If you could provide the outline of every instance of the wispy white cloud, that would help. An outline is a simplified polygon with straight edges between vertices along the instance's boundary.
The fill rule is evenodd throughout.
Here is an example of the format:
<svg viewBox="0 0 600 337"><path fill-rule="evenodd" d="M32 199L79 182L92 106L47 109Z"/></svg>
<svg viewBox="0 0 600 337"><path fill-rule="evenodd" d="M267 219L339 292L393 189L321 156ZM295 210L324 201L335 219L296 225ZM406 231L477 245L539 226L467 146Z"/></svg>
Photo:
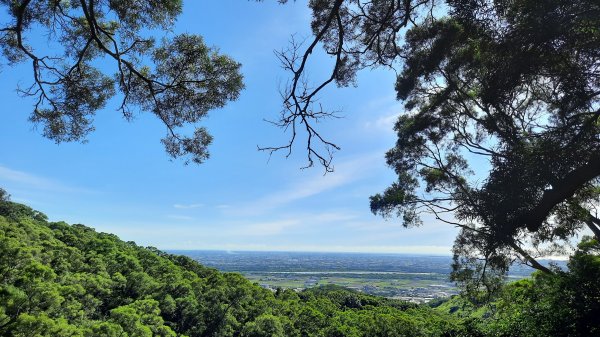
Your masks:
<svg viewBox="0 0 600 337"><path fill-rule="evenodd" d="M366 103L360 110L364 111L365 119L362 120L362 130L372 133L376 133L377 137L381 137L381 133L393 134L393 127L401 113L405 110L402 103L395 99L394 95L387 95L382 97L376 98Z"/></svg>
<svg viewBox="0 0 600 337"><path fill-rule="evenodd" d="M387 227L383 227L379 220L374 221L372 229L366 230L367 224L360 212L356 212L351 209L341 209L333 211L297 213L292 214L251 217L235 220L217 220L189 219L188 217L170 216L171 221L160 222L117 224L111 223L104 228L100 227L103 231L114 232L127 240L131 239L143 245L149 244L164 249L204 249L235 250L293 251L349 252L432 254L449 254L452 240L455 234L452 227L446 228L431 228L425 227L412 230L403 229L398 223L387 223ZM431 240L432 236L438 239Z"/></svg>
<svg viewBox="0 0 600 337"><path fill-rule="evenodd" d="M291 203L323 193L337 189L355 182L374 172L373 168L381 164L382 157L380 151L351 158L341 162L335 166L335 172L325 175L315 172L315 174L297 181L277 191L235 208L233 215L257 215Z"/></svg>
<svg viewBox="0 0 600 337"><path fill-rule="evenodd" d="M336 212L328 212L316 214L312 214L308 216L308 220L312 222L324 223L339 222L344 222L356 219L359 215L358 213L350 211L340 211Z"/></svg>
<svg viewBox="0 0 600 337"><path fill-rule="evenodd" d="M166 218L177 220L194 220L194 218L190 216L182 215L177 215L171 214L166 216L168 217Z"/></svg>
<svg viewBox="0 0 600 337"><path fill-rule="evenodd" d="M173 207L179 209L191 209L204 207L205 205L201 203L195 203L191 204L174 204Z"/></svg>
<svg viewBox="0 0 600 337"><path fill-rule="evenodd" d="M263 237L267 239L273 236L289 237L302 233L311 232L324 227L337 226L360 216L351 210L339 210L326 212L314 212L287 214L283 216L274 215L268 216L250 217L236 220L232 219L207 220L202 218L178 214L169 214L164 216L167 220L156 220L144 222L134 221L123 223L96 223L102 231L114 232L143 241L147 237L165 239L169 238L173 239L177 238L182 242L188 239L196 237L208 238L218 241L244 239L248 237L258 238ZM338 228L344 229L343 225Z"/></svg>
<svg viewBox="0 0 600 337"><path fill-rule="evenodd" d="M11 183L17 187L56 192L65 192L69 193L76 192L84 192L89 193L93 191L83 188L71 186L55 180L21 171L13 169L0 165L0 182Z"/></svg>
<svg viewBox="0 0 600 337"><path fill-rule="evenodd" d="M287 220L260 222L250 224L241 226L231 231L231 234L239 236L271 236L281 234L286 230L290 228L301 224L301 221L297 219L287 219Z"/></svg>
<svg viewBox="0 0 600 337"><path fill-rule="evenodd" d="M370 231L379 231L392 229L393 230L406 230L401 219L402 218L384 218L379 216L375 216L367 219L364 218L353 221L346 222L346 226L351 229ZM443 231L449 228L455 233L458 229L454 226L437 219L433 214L424 213L420 215L423 225L412 229L418 229L419 232L429 235L434 233L437 231ZM459 222L451 215L447 215L444 220Z"/></svg>
<svg viewBox="0 0 600 337"><path fill-rule="evenodd" d="M365 122L365 127L369 129L373 129L377 131L385 131L389 132L393 130L394 125L398 119L400 113L396 111L386 115L381 116L376 119L372 121Z"/></svg>
<svg viewBox="0 0 600 337"><path fill-rule="evenodd" d="M295 252L324 252L347 253L378 253L401 254L412 254L442 256L451 256L451 246L421 245L388 245L384 246L348 245L312 245L308 244L290 245L276 245L260 243L248 243L244 244L232 243L227 243L207 244L191 240L184 242L183 247L178 247L173 249L200 249L213 250L236 251L272 251ZM169 249L168 246L162 249Z"/></svg>

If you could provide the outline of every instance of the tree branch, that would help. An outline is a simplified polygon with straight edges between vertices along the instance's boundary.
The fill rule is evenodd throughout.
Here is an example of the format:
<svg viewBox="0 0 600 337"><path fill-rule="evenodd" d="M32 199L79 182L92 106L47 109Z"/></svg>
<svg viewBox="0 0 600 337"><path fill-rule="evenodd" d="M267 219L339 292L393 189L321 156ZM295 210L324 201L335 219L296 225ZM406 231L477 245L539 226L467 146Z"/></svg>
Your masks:
<svg viewBox="0 0 600 337"><path fill-rule="evenodd" d="M550 274L554 274L551 270L544 266L539 263L539 262L523 249L519 246L513 241L512 240L509 244L512 248L522 256L526 261L530 263L530 266L545 273Z"/></svg>
<svg viewBox="0 0 600 337"><path fill-rule="evenodd" d="M557 205L573 195L584 185L600 175L600 154L592 154L587 163L575 169L568 174L561 180L552 186L552 189L544 191L543 195L538 204L523 217L523 222L529 231L533 232L537 231L548 216L552 209Z"/></svg>

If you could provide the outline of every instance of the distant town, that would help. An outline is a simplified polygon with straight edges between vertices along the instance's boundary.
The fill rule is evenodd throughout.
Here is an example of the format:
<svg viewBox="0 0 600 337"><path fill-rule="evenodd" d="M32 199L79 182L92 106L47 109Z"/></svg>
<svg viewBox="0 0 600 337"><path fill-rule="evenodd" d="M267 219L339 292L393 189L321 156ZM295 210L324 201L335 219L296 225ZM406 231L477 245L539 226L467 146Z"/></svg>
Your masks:
<svg viewBox="0 0 600 337"><path fill-rule="evenodd" d="M205 265L226 272L239 272L247 278L263 287L274 291L278 288L293 289L299 291L308 288L334 284L369 294L421 303L438 298L445 298L458 293L458 289L449 279L452 260L450 256L436 256L389 254L339 253L270 252L187 251L171 251L171 253L187 255ZM529 276L533 270L523 266L515 266L510 274L510 278L521 278Z"/></svg>

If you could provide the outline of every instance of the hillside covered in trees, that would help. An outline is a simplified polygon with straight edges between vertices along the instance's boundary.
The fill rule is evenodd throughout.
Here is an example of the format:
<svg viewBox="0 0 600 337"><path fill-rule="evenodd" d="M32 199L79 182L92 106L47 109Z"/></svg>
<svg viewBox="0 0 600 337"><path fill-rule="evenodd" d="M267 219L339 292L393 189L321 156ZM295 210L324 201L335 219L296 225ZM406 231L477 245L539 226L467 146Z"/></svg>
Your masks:
<svg viewBox="0 0 600 337"><path fill-rule="evenodd" d="M268 291L234 273L223 273L205 267L187 257L168 254L151 247L143 248L132 242L124 242L114 235L102 233L80 224L70 225L63 222L49 222L45 215L24 205L0 200L0 335L5 336L513 336L588 336L600 332L598 322L600 287L597 282L600 272L600 259L597 254L598 244L593 240L583 242L569 264L570 272L558 272L554 275L540 275L508 285L487 305L476 306L477 298L457 297L424 306L362 294L337 287L315 288L298 293L288 290Z"/></svg>

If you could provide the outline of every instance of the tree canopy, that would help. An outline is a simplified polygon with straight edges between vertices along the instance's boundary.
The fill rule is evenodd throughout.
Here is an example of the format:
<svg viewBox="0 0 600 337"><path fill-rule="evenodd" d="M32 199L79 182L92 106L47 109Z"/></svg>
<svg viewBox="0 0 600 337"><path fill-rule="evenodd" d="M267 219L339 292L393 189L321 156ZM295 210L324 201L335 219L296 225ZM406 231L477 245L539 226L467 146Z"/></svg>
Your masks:
<svg viewBox="0 0 600 337"><path fill-rule="evenodd" d="M0 22L0 47L4 61L10 65L20 62L30 62L32 67L32 85L19 89L21 94L34 98L34 106L29 120L43 127L43 135L57 142L72 141L84 141L89 133L94 130L93 117L119 91L121 101L118 109L127 121L139 112L151 112L166 126L167 134L161 141L170 157L185 157L185 162L201 163L208 158L208 146L213 139L205 128L197 126L192 135L181 134L180 128L199 122L210 110L224 106L228 101L237 99L243 86L240 64L213 48L206 46L200 36L189 34L176 35L168 33L182 9L181 0L139 1L87 0L63 1L24 0L1 0L0 8L6 11L5 22ZM50 45L60 52L52 54L35 39L40 36L46 36ZM112 60L112 69L105 63L101 66L99 60ZM159 33L164 37L158 40L152 33Z"/></svg>
<svg viewBox="0 0 600 337"><path fill-rule="evenodd" d="M549 1L506 1L484 2L475 7L467 2L449 2L449 15L409 30L406 39L407 60L395 86L399 98L405 100L407 112L400 117L395 127L399 137L395 147L386 154L388 163L401 179L382 194L371 198L372 211L386 215L395 212L403 214L406 226L418 223L417 214L422 211L431 212L440 220L459 226L461 231L455 243L456 278L469 277L471 270L468 265L479 264L478 257L484 256L484 267L505 271L515 257L545 272L549 272L532 257L565 253L560 248L586 225L597 233L596 207L599 196L600 157L599 90L600 4L588 1L576 1L566 4Z"/></svg>
<svg viewBox="0 0 600 337"><path fill-rule="evenodd" d="M132 242L125 242L112 234L100 233L81 224L69 225L63 222L50 222L44 214L21 204L0 199L0 335L8 337L38 336L107 337L183 336L276 337L280 336L301 337L358 337L389 336L417 337L454 336L458 337L527 336L591 336L600 332L600 322L597 318L600 311L600 287L597 281L600 274L600 246L596 239L584 239L569 263L569 269L552 274L535 273L534 277L507 284L488 305L474 306L467 298L460 296L419 305L399 300L373 296L332 285L316 287L297 292L289 289L267 290L235 273L223 273L203 266L188 257L169 254L150 247L141 247Z"/></svg>
<svg viewBox="0 0 600 337"><path fill-rule="evenodd" d="M384 216L399 216L406 227L422 224L422 214L431 214L437 219L461 229L454 246L456 279L482 281L483 271L502 274L517 259L546 272L551 271L536 261L536 257L565 253L575 235L587 226L598 238L600 226L596 208L599 200L600 152L600 71L600 3L588 0L566 2L546 1L413 1L312 0L314 41L305 49L295 44L280 56L291 73L290 85L286 88L280 126L302 126L326 147L317 158L329 170L331 161L327 151L336 147L312 128L317 120L331 115L314 101L322 88L332 82L342 86L353 84L357 70L373 67L389 67L397 70L396 93L406 106L395 125L398 141L385 157L397 174L399 179L382 193L371 197L371 211ZM318 42L336 61L329 78L317 85L308 85L305 64ZM309 163L319 148L308 148ZM296 138L294 133L287 147L291 146Z"/></svg>
<svg viewBox="0 0 600 337"><path fill-rule="evenodd" d="M69 225L63 222L49 222L43 214L21 204L0 200L0 335L8 337L43 336L103 337L198 336L274 337L279 336L343 336L362 337L382 335L415 337L457 335L461 330L458 318L427 307L401 301L366 295L338 287L323 288L298 292L280 289L276 292L264 289L235 273L222 273L206 267L187 257L168 254L151 247L143 248L132 242L124 242L114 235L95 231L81 224Z"/></svg>

